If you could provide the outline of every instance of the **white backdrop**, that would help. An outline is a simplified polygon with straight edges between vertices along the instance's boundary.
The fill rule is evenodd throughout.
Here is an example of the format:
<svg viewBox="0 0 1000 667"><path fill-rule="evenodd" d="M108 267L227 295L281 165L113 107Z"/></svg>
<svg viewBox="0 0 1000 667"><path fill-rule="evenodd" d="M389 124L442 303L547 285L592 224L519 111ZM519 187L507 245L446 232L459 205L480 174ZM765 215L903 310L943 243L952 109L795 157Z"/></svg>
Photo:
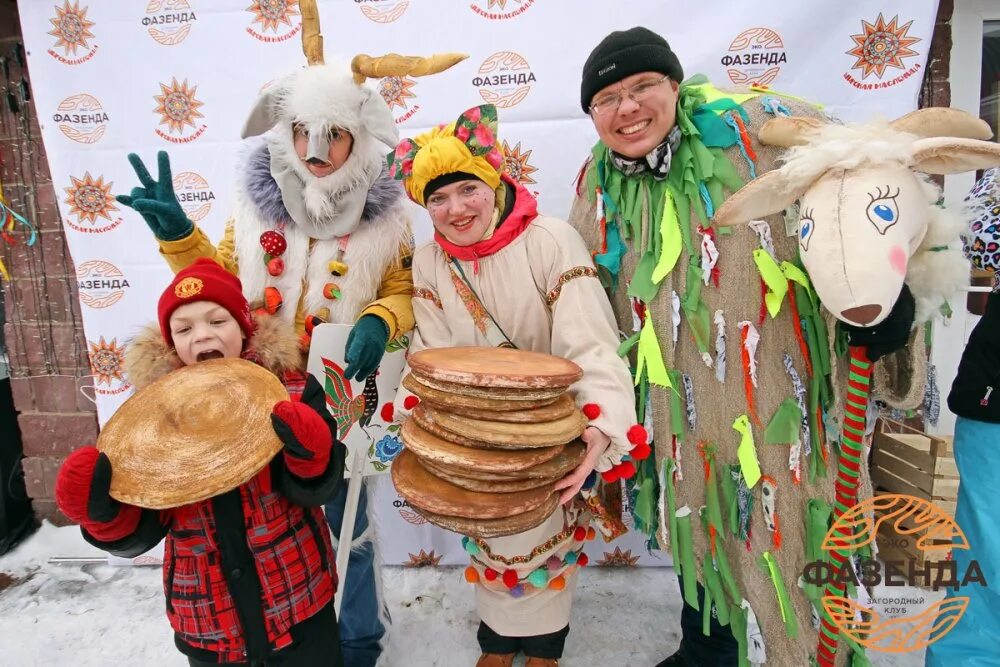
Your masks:
<svg viewBox="0 0 1000 667"><path fill-rule="evenodd" d="M500 98L500 136L511 149L510 161L547 214L564 215L569 211L572 182L596 135L578 105L580 71L588 53L608 31L643 25L666 36L689 76L703 72L720 87L756 82L825 104L827 112L848 120L864 120L875 114L893 117L915 108L933 29L938 0L819 0L810 3L736 2L721 0L322 0L319 4L328 62L338 55L459 51L471 57L445 73L421 79L381 82L404 137L454 118L467 107ZM94 370L99 416L103 424L132 391L120 369L122 349L139 328L155 319L153 303L171 278L148 228L137 214L112 200L138 184L125 155L137 151L154 170L156 150L169 150L177 192L189 214L213 239L221 236L241 155L240 129L253 100L264 85L302 63L298 1L218 0L20 0L19 7L37 111L71 251L78 270L84 324ZM406 562L422 549L444 556L441 564L465 562L454 536L417 524L384 478L374 498L387 562ZM595 561L617 546L636 555L644 552L638 539L628 535L615 545L591 545ZM413 207L417 241L429 238L430 226L423 211ZM658 562L643 554L639 564Z"/></svg>

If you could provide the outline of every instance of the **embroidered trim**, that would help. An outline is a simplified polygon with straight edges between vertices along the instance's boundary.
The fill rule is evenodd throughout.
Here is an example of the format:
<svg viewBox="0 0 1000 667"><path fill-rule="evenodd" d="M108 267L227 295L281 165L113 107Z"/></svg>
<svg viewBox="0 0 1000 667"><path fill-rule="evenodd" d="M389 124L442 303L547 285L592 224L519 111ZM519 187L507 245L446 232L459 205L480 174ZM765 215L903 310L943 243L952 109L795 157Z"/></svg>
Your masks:
<svg viewBox="0 0 1000 667"><path fill-rule="evenodd" d="M443 309L443 307L440 298L432 290L421 287L415 287L413 293L413 297L418 298L423 298L432 301L435 306L439 309Z"/></svg>
<svg viewBox="0 0 1000 667"><path fill-rule="evenodd" d="M544 553L552 550L568 539L573 536L577 526L575 524L566 526L563 530L552 537L544 543L534 548L529 554L516 556L511 558L507 558L493 553L489 548L486 542L481 539L476 539L475 543L480 549L483 555L495 562L501 563L507 566L528 563Z"/></svg>
<svg viewBox="0 0 1000 667"><path fill-rule="evenodd" d="M454 286L463 303L470 314L477 329L486 337L490 325L490 316L482 305L462 279L454 271L450 271Z"/></svg>
<svg viewBox="0 0 1000 667"><path fill-rule="evenodd" d="M559 297L563 286L571 280L583 277L597 277L597 273L595 268L586 266L577 266L566 271L560 275L557 285L546 295L546 304L551 307Z"/></svg>

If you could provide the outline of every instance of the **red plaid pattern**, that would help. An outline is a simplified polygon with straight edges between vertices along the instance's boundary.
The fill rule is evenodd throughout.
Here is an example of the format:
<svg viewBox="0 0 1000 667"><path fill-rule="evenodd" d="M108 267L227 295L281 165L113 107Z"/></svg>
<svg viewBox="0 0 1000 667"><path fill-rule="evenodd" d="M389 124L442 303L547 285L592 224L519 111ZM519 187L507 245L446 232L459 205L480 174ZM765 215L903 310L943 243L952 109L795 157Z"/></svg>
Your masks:
<svg viewBox="0 0 1000 667"><path fill-rule="evenodd" d="M276 650L291 644L290 628L314 615L332 600L337 584L334 552L322 509L296 507L272 488L270 466L239 488L247 529L246 535L263 593L263 610L269 643ZM206 500L171 511L170 529L165 543L164 588L167 599L167 615L174 630L187 644L217 653L224 662L244 661L246 642L221 565L211 501Z"/></svg>

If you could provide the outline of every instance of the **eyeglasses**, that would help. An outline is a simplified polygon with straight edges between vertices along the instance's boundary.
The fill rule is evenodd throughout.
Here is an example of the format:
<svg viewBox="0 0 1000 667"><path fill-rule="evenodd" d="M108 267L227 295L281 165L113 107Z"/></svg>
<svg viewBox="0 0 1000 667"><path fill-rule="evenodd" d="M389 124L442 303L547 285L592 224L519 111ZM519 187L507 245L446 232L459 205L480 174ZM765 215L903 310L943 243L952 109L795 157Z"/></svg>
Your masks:
<svg viewBox="0 0 1000 667"><path fill-rule="evenodd" d="M657 87L670 78L664 75L661 79L642 81L617 93L608 94L593 102L590 107L590 111L596 115L602 115L616 112L623 100L623 95L627 95L632 101L638 104L650 98Z"/></svg>

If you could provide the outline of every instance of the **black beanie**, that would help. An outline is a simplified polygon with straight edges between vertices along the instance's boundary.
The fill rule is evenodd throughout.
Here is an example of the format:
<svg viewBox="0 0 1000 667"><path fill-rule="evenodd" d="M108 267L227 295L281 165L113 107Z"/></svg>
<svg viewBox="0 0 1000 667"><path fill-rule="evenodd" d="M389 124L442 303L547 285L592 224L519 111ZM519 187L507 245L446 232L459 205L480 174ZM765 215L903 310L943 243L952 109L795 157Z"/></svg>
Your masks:
<svg viewBox="0 0 1000 667"><path fill-rule="evenodd" d="M649 71L663 73L679 84L683 79L683 69L677 57L663 37L643 27L635 27L625 31L615 31L606 36L590 54L583 68L581 86L581 105L584 112L588 113L592 98L598 91L627 77L642 72Z"/></svg>
<svg viewBox="0 0 1000 667"><path fill-rule="evenodd" d="M424 202L435 191L447 185L458 182L468 180L482 181L477 176L464 172L458 171L446 173L436 177L427 183L424 189L423 196Z"/></svg>

